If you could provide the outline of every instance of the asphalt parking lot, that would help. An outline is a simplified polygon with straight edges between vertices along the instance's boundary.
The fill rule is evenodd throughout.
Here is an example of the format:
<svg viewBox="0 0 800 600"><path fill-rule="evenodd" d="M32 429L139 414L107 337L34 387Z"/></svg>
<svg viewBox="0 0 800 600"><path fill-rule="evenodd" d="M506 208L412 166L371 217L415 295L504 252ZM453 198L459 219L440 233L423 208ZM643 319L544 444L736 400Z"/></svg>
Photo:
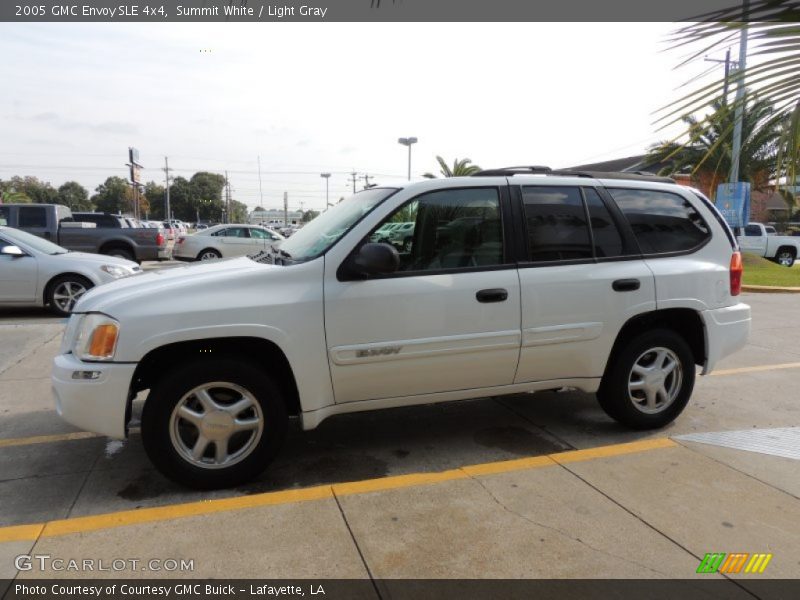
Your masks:
<svg viewBox="0 0 800 600"><path fill-rule="evenodd" d="M699 379L691 404L677 421L663 431L627 432L604 415L593 396L569 390L339 416L306 433L294 428L279 459L255 482L233 490L201 493L183 489L162 477L147 461L137 432L123 443L77 431L56 416L50 394L49 365L58 348L64 321L39 310L0 310L0 577L86 577L87 573L44 568L18 569L14 558L21 554L45 554L60 558L192 559L192 571L170 571L128 566L122 571L88 573L92 577L312 577L357 578L692 577L706 552L771 553L772 557L764 573L731 575L731 596L743 591L752 577L800 578L800 454L798 386L800 367L798 295L743 294L755 313L749 346L720 364L715 374ZM682 436L733 431L746 432L714 444L686 439Z"/></svg>

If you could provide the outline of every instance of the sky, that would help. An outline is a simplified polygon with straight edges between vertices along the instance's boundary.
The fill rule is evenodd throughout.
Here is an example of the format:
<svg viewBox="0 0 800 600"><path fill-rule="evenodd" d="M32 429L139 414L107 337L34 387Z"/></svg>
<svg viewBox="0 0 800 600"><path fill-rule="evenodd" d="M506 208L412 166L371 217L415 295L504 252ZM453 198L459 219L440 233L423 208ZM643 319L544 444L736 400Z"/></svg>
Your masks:
<svg viewBox="0 0 800 600"><path fill-rule="evenodd" d="M652 143L676 135L678 128L657 131L655 111L681 96L678 86L715 65L701 59L676 71L683 54L667 48L666 37L676 26L669 23L451 23L196 23L0 24L0 82L0 178L32 174L56 186L73 179L92 191L110 175L126 177L127 147L138 147L145 181L164 182L164 159L168 156L172 175L188 177L200 169L229 174L234 198L253 206L281 207L286 190L290 209L324 208L327 194L321 172L330 172L330 201L352 192L349 172L371 175L370 183L389 184L407 179L407 150L396 139L415 135L420 141L412 147L412 179L439 170L434 157L467 158L484 168L531 164L563 167L640 154Z"/></svg>

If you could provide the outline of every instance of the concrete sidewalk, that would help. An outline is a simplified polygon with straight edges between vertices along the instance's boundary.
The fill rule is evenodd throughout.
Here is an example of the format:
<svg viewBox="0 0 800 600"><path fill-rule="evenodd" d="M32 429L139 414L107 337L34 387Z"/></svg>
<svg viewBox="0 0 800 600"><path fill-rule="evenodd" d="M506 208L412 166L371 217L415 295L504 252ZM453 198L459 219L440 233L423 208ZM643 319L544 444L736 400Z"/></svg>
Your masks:
<svg viewBox="0 0 800 600"><path fill-rule="evenodd" d="M765 483L735 467L737 450L728 456L729 465L704 453L702 444L681 445L666 440L653 441L481 465L441 473L392 477L362 482L264 494L53 522L38 530L16 529L21 540L0 543L0 577L86 577L88 573L34 569L18 573L10 567L17 554L48 555L66 560L138 559L143 566L151 559L192 559L194 572L92 572L90 577L128 577L393 578L692 578L706 552L773 553L765 574L730 576L744 580L755 577L792 578L800 577L800 501L779 485ZM800 480L800 462L744 452L752 470L754 458L772 470L778 460L785 482ZM13 528L1 528L0 540L13 536Z"/></svg>

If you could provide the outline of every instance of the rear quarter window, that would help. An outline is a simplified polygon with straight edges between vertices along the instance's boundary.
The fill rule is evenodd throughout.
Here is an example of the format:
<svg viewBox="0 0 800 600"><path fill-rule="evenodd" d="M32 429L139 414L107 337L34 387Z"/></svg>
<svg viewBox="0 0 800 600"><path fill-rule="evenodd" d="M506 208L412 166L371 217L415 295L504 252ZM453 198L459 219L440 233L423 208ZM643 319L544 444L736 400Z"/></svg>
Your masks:
<svg viewBox="0 0 800 600"><path fill-rule="evenodd" d="M678 194L659 190L608 188L609 192L630 224L641 250L645 254L656 254L693 251L706 243L711 236L709 226L689 200Z"/></svg>

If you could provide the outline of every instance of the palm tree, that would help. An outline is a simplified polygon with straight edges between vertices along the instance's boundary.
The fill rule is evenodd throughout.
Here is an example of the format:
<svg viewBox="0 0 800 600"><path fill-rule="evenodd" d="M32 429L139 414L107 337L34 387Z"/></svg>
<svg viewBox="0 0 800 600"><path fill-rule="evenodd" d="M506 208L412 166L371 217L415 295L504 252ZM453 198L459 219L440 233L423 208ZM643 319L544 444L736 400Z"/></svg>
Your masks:
<svg viewBox="0 0 800 600"><path fill-rule="evenodd" d="M457 159L454 160L452 168L448 165L442 157L437 155L436 158L440 166L440 171L442 176L447 178L451 177L470 176L482 170L479 166L472 164L471 159L467 158L461 160ZM436 175L428 172L422 175L426 178L436 178Z"/></svg>
<svg viewBox="0 0 800 600"><path fill-rule="evenodd" d="M687 142L666 141L655 144L649 150L646 160L649 164L669 163L660 173L669 175L689 170L714 194L718 184L726 180L731 168L732 152L732 134L735 116L733 107L727 104L724 98L718 98L711 103L712 112L700 120L691 115L686 115L681 119L687 126ZM776 109L766 100L753 97L746 104L742 125L742 143L740 157L740 180L749 181L754 189L763 189L775 175L776 162L781 140L785 127L785 121L775 121Z"/></svg>
<svg viewBox="0 0 800 600"><path fill-rule="evenodd" d="M673 48L695 47L682 66L703 55L726 48L738 38L747 20L751 64L731 77L734 86L743 76L751 91L764 101L772 104L774 108L773 121L783 123L776 162L775 177L789 185L796 185L800 171L800 30L796 0L755 0L750 2L744 15L742 6L735 0L730 0L736 6L699 16L695 22L678 28L670 39ZM722 93L726 82L721 80L695 90L660 110L660 122L666 126L681 120L684 115L694 113Z"/></svg>

